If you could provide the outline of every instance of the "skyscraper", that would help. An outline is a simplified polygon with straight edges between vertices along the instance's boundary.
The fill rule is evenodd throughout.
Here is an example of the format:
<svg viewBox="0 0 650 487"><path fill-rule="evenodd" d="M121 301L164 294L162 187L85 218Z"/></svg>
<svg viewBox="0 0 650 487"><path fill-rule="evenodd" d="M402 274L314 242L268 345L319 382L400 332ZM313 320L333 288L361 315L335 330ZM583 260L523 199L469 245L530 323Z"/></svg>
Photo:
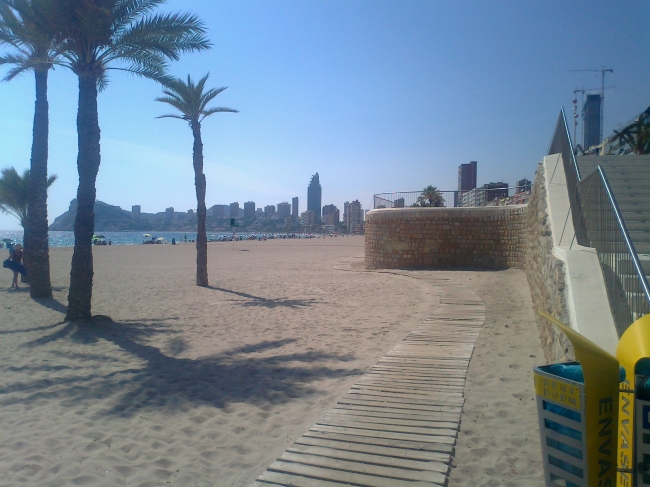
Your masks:
<svg viewBox="0 0 650 487"><path fill-rule="evenodd" d="M234 202L230 204L230 217L233 218L238 218L239 216L239 204L238 202Z"/></svg>
<svg viewBox="0 0 650 487"><path fill-rule="evenodd" d="M323 206L322 213L322 220L323 224L328 225L334 225L339 223L340 214L338 209L335 205L332 204Z"/></svg>
<svg viewBox="0 0 650 487"><path fill-rule="evenodd" d="M317 172L311 179L308 188L307 207L307 211L312 211L314 215L314 219L316 223L320 223L321 219L321 210L322 190L319 179L319 175Z"/></svg>
<svg viewBox="0 0 650 487"><path fill-rule="evenodd" d="M249 201L244 203L244 218L247 219L253 218L255 215L255 202Z"/></svg>
<svg viewBox="0 0 650 487"><path fill-rule="evenodd" d="M458 169L458 191L468 191L477 188L477 161L472 161L468 164L461 164Z"/></svg>
<svg viewBox="0 0 650 487"><path fill-rule="evenodd" d="M349 233L355 232L356 228L363 223L364 214L362 210L362 206L358 200L356 200L351 203L349 202L344 202L344 223Z"/></svg>
<svg viewBox="0 0 650 487"><path fill-rule="evenodd" d="M299 217L299 202L298 197L293 197L292 200L292 217L297 221Z"/></svg>
<svg viewBox="0 0 650 487"><path fill-rule="evenodd" d="M584 145L583 149L586 150L592 146L600 144L600 127L601 105L601 94L587 94L584 106L584 142L583 140Z"/></svg>
<svg viewBox="0 0 650 487"><path fill-rule="evenodd" d="M287 202L282 202L277 204L277 213L278 217L285 218L289 217L291 214L291 205Z"/></svg>

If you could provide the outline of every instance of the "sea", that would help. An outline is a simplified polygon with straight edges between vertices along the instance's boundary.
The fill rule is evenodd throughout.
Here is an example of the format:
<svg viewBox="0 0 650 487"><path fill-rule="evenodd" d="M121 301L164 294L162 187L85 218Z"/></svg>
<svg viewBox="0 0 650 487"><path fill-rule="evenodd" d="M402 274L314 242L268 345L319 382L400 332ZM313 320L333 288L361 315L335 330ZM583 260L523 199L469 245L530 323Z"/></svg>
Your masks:
<svg viewBox="0 0 650 487"><path fill-rule="evenodd" d="M95 235L108 243L110 241L111 245L139 245L147 241L162 239L162 243L171 243L173 239L178 243L186 241L195 241L197 236L197 232L175 232L167 231L146 233L141 231L122 231L120 232L99 232ZM49 247L70 247L74 246L74 233L71 231L49 231ZM5 247L8 240L14 243L23 243L23 231L6 231L0 230L0 248ZM237 238L246 238L252 236L257 239L257 236L271 238L284 238L288 236L287 234L260 232L261 233L241 232L236 232ZM217 241L232 237L232 232L218 232L214 233L207 232L208 241ZM313 238L312 234L294 234L291 235L302 238Z"/></svg>
<svg viewBox="0 0 650 487"><path fill-rule="evenodd" d="M196 232L152 232L145 237L146 232L125 231L120 232L98 232L98 236L102 235L107 242L110 240L112 245L137 245L141 244L146 240L161 238L170 243L174 239L178 242L186 240L195 240L197 235ZM49 231L49 245L52 247L69 247L74 246L74 233L71 231ZM10 239L15 243L23 243L23 231L4 231L0 230L0 242L6 239ZM218 240L222 236L233 235L222 233L208 233L208 239Z"/></svg>

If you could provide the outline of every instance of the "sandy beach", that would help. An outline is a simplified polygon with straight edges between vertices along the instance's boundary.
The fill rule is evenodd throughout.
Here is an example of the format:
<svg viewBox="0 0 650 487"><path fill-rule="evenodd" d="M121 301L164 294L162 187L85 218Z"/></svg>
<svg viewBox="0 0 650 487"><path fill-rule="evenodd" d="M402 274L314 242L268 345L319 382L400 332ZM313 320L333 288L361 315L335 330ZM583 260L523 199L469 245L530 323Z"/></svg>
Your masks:
<svg viewBox="0 0 650 487"><path fill-rule="evenodd" d="M1 273L0 368L0 476L3 486L160 486L247 486L297 437L325 414L354 381L438 306L437 290L411 273L360 272L364 237L209 244L210 289L195 287L195 248L191 245L95 247L94 326L81 329L63 322L72 248L51 249L54 301L36 303L25 290L9 291L10 273ZM466 404L451 485L543 485L530 367L543 361L523 271L441 273L472 288L487 304L487 320L469 369Z"/></svg>

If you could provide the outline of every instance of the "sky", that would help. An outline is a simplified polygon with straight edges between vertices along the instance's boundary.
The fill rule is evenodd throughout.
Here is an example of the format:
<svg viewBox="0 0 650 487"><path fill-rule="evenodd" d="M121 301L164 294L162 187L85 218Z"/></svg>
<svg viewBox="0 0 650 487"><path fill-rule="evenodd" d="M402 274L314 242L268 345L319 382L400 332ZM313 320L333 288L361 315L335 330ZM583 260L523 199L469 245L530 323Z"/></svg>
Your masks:
<svg viewBox="0 0 650 487"><path fill-rule="evenodd" d="M307 187L312 175L318 171L322 187L322 204L335 204L342 212L344 202L358 199L364 209L371 209L373 193L420 190L430 184L442 190L456 190L458 165L478 160L478 184L496 181L514 182L525 177L532 180L538 163L546 153L561 106L571 118L574 89L601 89L600 73L571 70L609 68L606 83L604 134L628 122L650 105L650 3L646 0L489 0L294 0L168 0L162 10L194 12L205 22L213 48L205 52L188 54L169 66L172 76L198 78L209 72L209 87L229 87L214 100L214 105L237 109L240 113L216 113L202 124L208 206L253 200L258 208L299 197L299 211L306 211ZM113 70L108 88L99 95L102 160L97 180L97 199L127 209L139 203L143 212L159 212L172 205L178 212L196 208L191 131L185 121L155 118L174 110L153 100L162 93L156 82ZM49 77L50 114L49 172L59 175L49 194L49 222L68 209L78 187L76 126L77 82L74 75L59 67ZM34 101L34 78L30 73L0 86L0 168L13 166L20 171L29 167ZM18 221L0 214L0 230L19 229Z"/></svg>

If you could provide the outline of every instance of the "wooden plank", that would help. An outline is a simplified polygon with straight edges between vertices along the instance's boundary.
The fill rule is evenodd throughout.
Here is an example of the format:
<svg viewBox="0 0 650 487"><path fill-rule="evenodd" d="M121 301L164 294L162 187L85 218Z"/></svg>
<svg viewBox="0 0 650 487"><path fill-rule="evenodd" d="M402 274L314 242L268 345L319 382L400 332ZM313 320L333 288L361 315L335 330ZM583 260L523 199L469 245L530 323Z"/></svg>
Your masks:
<svg viewBox="0 0 650 487"><path fill-rule="evenodd" d="M455 424L452 428L437 428L387 424L383 424L371 422L364 422L357 419L350 420L339 418L333 416L325 419L317 420L316 426L348 427L355 429L361 429L369 431L404 433L422 434L428 436L442 436L456 438L459 424Z"/></svg>
<svg viewBox="0 0 650 487"><path fill-rule="evenodd" d="M431 421L443 421L458 422L461 416L461 412L424 412L424 415L417 411L408 411L383 408L378 408L366 406L338 405L331 409L328 414L339 414L357 415L369 417L401 419L407 419Z"/></svg>
<svg viewBox="0 0 650 487"><path fill-rule="evenodd" d="M456 405L437 405L415 404L410 404L394 402L386 402L376 398L371 400L358 397L345 397L339 400L339 404L380 407L388 409L400 409L406 411L439 412L462 412L462 406Z"/></svg>
<svg viewBox="0 0 650 487"><path fill-rule="evenodd" d="M390 382L398 381L403 384L407 385L422 386L441 384L456 386L464 389L465 385L465 380L458 378L441 377L423 378L412 378L406 375L402 376L390 375L384 375L376 373L374 374L367 374L357 383L373 383L377 381L392 381Z"/></svg>
<svg viewBox="0 0 650 487"><path fill-rule="evenodd" d="M300 475L320 479L338 481L344 483L350 483L370 487L413 487L413 481L382 477L360 473L340 471L321 467L282 461L276 461L269 466L269 470L289 474ZM445 485L439 482L429 482L417 485L426 486Z"/></svg>
<svg viewBox="0 0 650 487"><path fill-rule="evenodd" d="M437 472L447 474L449 470L449 465L439 461L424 461L398 458L389 456L367 453L352 452L317 446L312 446L296 444L286 450L289 453L308 455L314 455L333 459L351 461L387 467L402 468L418 471L426 471Z"/></svg>
<svg viewBox="0 0 650 487"><path fill-rule="evenodd" d="M405 392L424 395L434 395L439 392L444 393L450 393L463 394L464 390L463 386L437 384L404 383L404 382L384 380L378 380L374 381L365 381L362 383L358 383L352 386L351 389L368 388L372 388L378 390L384 390L392 392ZM399 388L393 387L397 383L401 384Z"/></svg>
<svg viewBox="0 0 650 487"><path fill-rule="evenodd" d="M362 463L359 461L351 461L306 453L287 451L282 455L278 461L283 462L289 462L312 466L370 475L402 480L433 482L440 484L445 482L446 475L440 471L428 470L414 470L392 466L376 465L368 463Z"/></svg>
<svg viewBox="0 0 650 487"><path fill-rule="evenodd" d="M392 439L396 440L411 441L429 443L439 443L453 445L455 444L455 436L430 435L411 433L407 433L389 432L339 426L330 426L317 424L311 427L309 431L314 431L327 432L374 438Z"/></svg>
<svg viewBox="0 0 650 487"><path fill-rule="evenodd" d="M357 421L365 423L371 423L379 425L397 425L417 427L428 428L436 428L453 429L457 430L459 426L459 422L455 421L433 421L408 419L386 418L343 414L330 412L318 423L323 424L328 423L331 421Z"/></svg>
<svg viewBox="0 0 650 487"><path fill-rule="evenodd" d="M451 456L447 453L442 453L382 446L360 443L353 443L345 441L331 440L302 436L296 440L292 448L298 448L302 446L311 446L325 448L332 450L338 450L345 454L352 452L376 455L381 455L397 459L416 460L430 462L437 462L445 464L449 464L451 460Z"/></svg>
<svg viewBox="0 0 650 487"><path fill-rule="evenodd" d="M277 485L285 487L342 487L346 484L342 484L339 482L332 482L325 480L306 477L299 475L288 474L279 472L266 471L259 476L253 487L267 487L270 485Z"/></svg>
<svg viewBox="0 0 650 487"><path fill-rule="evenodd" d="M413 385L405 384L401 387L396 387L394 386L400 382L396 381L377 381L373 382L363 381L352 386L351 389L371 389L389 392L402 392L412 394L431 395L437 392L448 393L457 393L462 394L465 388L456 386L439 384L426 385L418 384Z"/></svg>
<svg viewBox="0 0 650 487"><path fill-rule="evenodd" d="M423 404L436 405L445 404L462 406L465 400L460 396L449 394L438 394L434 397L424 397L414 394L401 394L370 390L366 389L353 389L348 392L348 394L369 397L380 397L386 402L401 402L411 404Z"/></svg>
<svg viewBox="0 0 650 487"><path fill-rule="evenodd" d="M310 431L303 434L303 438L314 438L335 441L339 441L369 445L399 448L406 450L432 452L447 454L453 453L453 445L445 443L432 443L422 442L415 440L398 440L394 438L387 438L369 437L342 433L330 431Z"/></svg>

